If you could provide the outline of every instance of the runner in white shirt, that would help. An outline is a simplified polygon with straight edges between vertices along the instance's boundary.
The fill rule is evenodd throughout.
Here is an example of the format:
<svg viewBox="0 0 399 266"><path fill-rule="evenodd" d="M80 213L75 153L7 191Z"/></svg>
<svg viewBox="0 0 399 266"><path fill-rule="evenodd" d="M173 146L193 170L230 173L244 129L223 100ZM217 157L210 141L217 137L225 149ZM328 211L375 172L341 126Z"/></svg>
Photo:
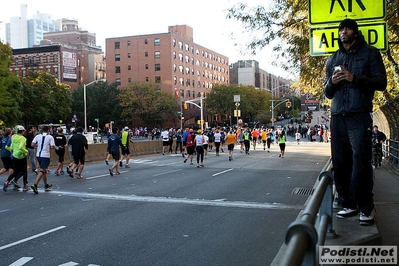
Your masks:
<svg viewBox="0 0 399 266"><path fill-rule="evenodd" d="M204 149L203 145L205 141L205 139L203 135L202 134L202 130L200 129L196 132L199 133L195 136L195 140L197 159L197 168L199 168L200 166L200 158L201 160L201 167L205 167L204 166L203 162L204 156Z"/></svg>
<svg viewBox="0 0 399 266"><path fill-rule="evenodd" d="M208 138L207 134L202 135L204 136L204 144L203 142L204 151L205 159L207 158L208 152L208 148L209 136Z"/></svg>
<svg viewBox="0 0 399 266"><path fill-rule="evenodd" d="M214 141L216 149L216 156L219 156L219 151L221 143L221 135L219 131L220 130L216 130L216 133L214 135L215 140Z"/></svg>

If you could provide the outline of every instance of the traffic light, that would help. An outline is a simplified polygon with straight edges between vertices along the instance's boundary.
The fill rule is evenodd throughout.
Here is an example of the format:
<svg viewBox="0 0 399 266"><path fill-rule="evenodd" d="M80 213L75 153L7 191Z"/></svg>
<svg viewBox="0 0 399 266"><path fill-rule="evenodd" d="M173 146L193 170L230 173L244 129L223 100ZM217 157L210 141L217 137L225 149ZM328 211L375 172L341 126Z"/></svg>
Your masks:
<svg viewBox="0 0 399 266"><path fill-rule="evenodd" d="M289 100L286 104L286 107L290 108L291 106L291 102Z"/></svg>
<svg viewBox="0 0 399 266"><path fill-rule="evenodd" d="M188 107L187 103L184 103L184 109L188 109Z"/></svg>

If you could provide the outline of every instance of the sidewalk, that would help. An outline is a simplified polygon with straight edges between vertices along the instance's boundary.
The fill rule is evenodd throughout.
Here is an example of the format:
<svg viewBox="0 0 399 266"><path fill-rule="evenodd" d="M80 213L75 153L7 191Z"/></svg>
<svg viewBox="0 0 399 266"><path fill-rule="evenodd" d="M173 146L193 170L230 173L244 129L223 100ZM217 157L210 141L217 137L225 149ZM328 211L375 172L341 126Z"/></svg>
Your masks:
<svg viewBox="0 0 399 266"><path fill-rule="evenodd" d="M335 217L336 211L334 213L333 224L337 237L332 239L326 239L325 245L399 245L399 229L398 225L399 217L399 199L398 195L399 189L399 175L391 166L384 162L383 167L375 169L375 184L374 188L375 200L375 207L376 213L375 220L375 224L371 226L360 226L358 223L358 217L356 216L352 218L340 219Z"/></svg>

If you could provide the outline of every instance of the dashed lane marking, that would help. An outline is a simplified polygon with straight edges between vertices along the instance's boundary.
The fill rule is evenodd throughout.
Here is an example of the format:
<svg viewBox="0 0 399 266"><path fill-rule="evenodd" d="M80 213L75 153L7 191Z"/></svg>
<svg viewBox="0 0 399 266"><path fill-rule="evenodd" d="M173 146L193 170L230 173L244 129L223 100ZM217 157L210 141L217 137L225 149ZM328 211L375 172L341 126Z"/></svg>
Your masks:
<svg viewBox="0 0 399 266"><path fill-rule="evenodd" d="M2 246L0 246L0 251L16 245L26 242L31 240L54 232L65 228L67 226L59 226L59 227L43 232L21 240L15 242Z"/></svg>

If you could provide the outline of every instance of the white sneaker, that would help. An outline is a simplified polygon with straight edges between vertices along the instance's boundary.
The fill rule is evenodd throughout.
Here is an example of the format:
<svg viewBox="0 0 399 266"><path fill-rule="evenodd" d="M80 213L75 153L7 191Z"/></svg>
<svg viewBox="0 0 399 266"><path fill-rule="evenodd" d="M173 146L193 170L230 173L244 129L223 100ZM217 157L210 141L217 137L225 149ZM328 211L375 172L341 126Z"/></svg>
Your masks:
<svg viewBox="0 0 399 266"><path fill-rule="evenodd" d="M358 214L358 209L343 208L342 210L337 213L336 217L339 218L345 218L353 216Z"/></svg>
<svg viewBox="0 0 399 266"><path fill-rule="evenodd" d="M363 212L361 212L359 219L359 224L365 226L372 225L374 222L375 211L374 210L368 215L367 215Z"/></svg>

